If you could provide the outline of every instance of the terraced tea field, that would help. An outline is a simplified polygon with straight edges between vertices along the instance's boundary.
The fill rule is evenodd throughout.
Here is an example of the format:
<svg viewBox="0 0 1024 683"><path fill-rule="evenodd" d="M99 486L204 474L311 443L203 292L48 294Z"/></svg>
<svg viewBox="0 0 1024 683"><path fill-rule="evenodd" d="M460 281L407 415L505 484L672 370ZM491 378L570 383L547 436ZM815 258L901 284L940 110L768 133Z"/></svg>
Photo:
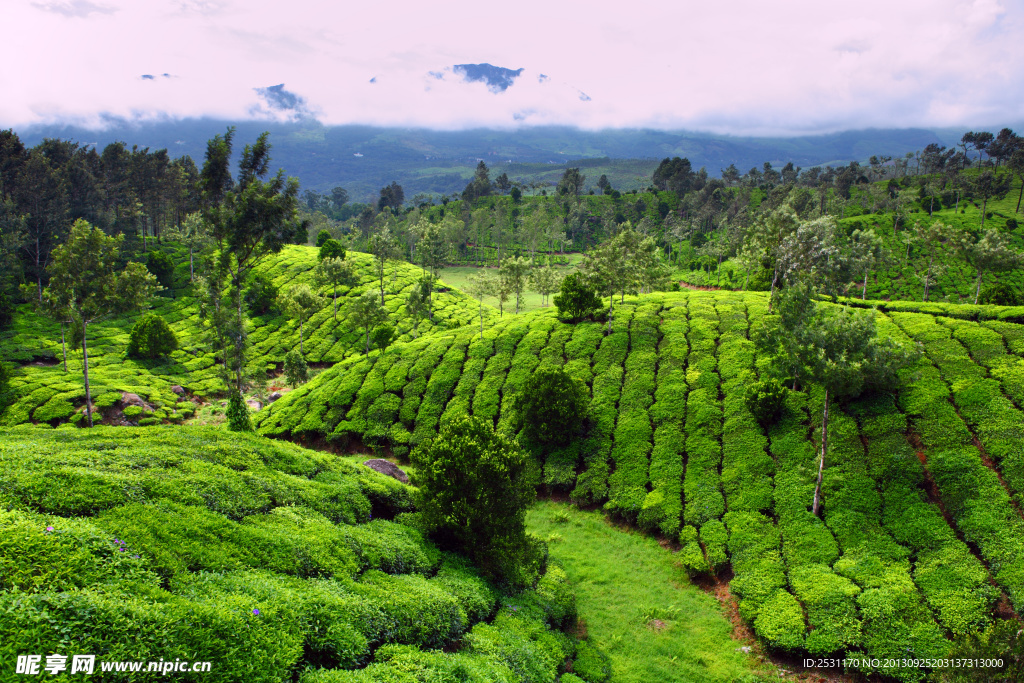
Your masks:
<svg viewBox="0 0 1024 683"><path fill-rule="evenodd" d="M141 424L188 420L195 410L194 403L180 400L170 389L178 384L190 395L201 398L224 393L215 356L204 339L205 332L196 300L178 290L178 298L155 298L151 311L163 316L177 336L180 348L163 361L134 360L124 355L134 317L113 317L89 326L89 367L93 401L102 412L120 402L123 392L135 393L157 410L129 417ZM80 417L85 398L80 348L68 347L68 373L62 372L61 326L23 307L12 326L0 333L0 353L6 362L19 364L11 385L19 400L0 418L0 426L30 422L55 424ZM309 363L322 365L336 362L363 351L363 331L351 322L352 298L376 287L370 255L353 252L346 257L355 264L359 282L351 287L339 287L337 320L329 290L323 288L324 304L303 326L304 354ZM272 310L270 314L251 318L249 333L252 357L258 357L270 368L279 368L287 352L299 345L299 324ZM413 321L405 313L405 299L422 271L407 263L389 264L385 274L386 309L400 341L413 337ZM282 291L292 284L309 283L318 251L312 247L288 246L279 255L269 258L260 270ZM424 318L418 325L417 335L436 327L456 327L480 320L476 303L455 289L434 293L434 322ZM188 253L178 259L178 282L188 282ZM484 319L496 313L487 308Z"/></svg>
<svg viewBox="0 0 1024 683"><path fill-rule="evenodd" d="M592 426L586 439L548 456L542 464L544 484L583 505L600 504L611 514L680 545L679 559L692 575L719 573L730 565L740 613L769 647L793 653L866 655L871 658L943 657L954 637L981 630L997 613L1004 616L1024 609L1024 521L1022 517L1024 417L1024 326L1016 323L900 311L876 314L881 335L924 345L918 364L905 372L896 395L866 395L835 410L829 426L830 455L823 488L823 515L809 512L817 472L822 396L817 390L791 392L782 418L765 431L747 409L744 389L768 367L750 339L767 312L763 293L693 292L650 294L618 304L609 335L600 323L565 324L547 310L491 321L482 335L476 327L437 331L378 353L346 359L257 415L258 432L272 437L343 444L358 442L400 455L432 436L447 416L470 413L510 427L514 395L538 366L561 366L587 384L592 400ZM947 312L956 316L1009 315L1007 309L952 307ZM904 680L920 680L923 670L880 666L878 671Z"/></svg>

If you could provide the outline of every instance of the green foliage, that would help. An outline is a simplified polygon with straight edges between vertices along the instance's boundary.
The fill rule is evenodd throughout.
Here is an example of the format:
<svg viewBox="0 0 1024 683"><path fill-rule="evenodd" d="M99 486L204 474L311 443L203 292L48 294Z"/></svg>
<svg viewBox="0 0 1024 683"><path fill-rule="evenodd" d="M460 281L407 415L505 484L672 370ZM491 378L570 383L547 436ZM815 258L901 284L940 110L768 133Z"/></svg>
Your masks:
<svg viewBox="0 0 1024 683"><path fill-rule="evenodd" d="M563 279L559 292L553 299L560 316L565 317L574 322L581 320L590 315L601 306L601 302L595 291L579 273L572 273Z"/></svg>
<svg viewBox="0 0 1024 683"><path fill-rule="evenodd" d="M317 235L315 245L317 248L321 248L327 241L331 239L331 234L326 230L320 230Z"/></svg>
<svg viewBox="0 0 1024 683"><path fill-rule="evenodd" d="M229 403L226 413L229 431L237 432L251 432L253 429L248 406L240 393L235 391L230 394Z"/></svg>
<svg viewBox="0 0 1024 683"><path fill-rule="evenodd" d="M278 300L278 289L272 280L264 274L255 271L248 277L244 297L244 301L249 311L254 315L264 315L271 311Z"/></svg>
<svg viewBox="0 0 1024 683"><path fill-rule="evenodd" d="M131 357L152 359L168 355L179 347L176 336L167 323L162 317L154 313L147 313L133 325L129 338L127 353Z"/></svg>
<svg viewBox="0 0 1024 683"><path fill-rule="evenodd" d="M745 396L746 406L753 416L763 427L767 427L777 419L783 409L788 389L776 377L767 377L747 387Z"/></svg>
<svg viewBox="0 0 1024 683"><path fill-rule="evenodd" d="M525 509L535 497L535 471L527 455L489 425L477 418L461 417L442 425L436 437L416 448L411 455L415 470L413 481L418 487L425 522L442 543L461 549L471 555L486 572L498 579L522 586L532 580L530 564L533 550L524 530Z"/></svg>
<svg viewBox="0 0 1024 683"><path fill-rule="evenodd" d="M294 388L308 381L308 365L298 349L294 349L285 356L283 367L284 374L289 385Z"/></svg>
<svg viewBox="0 0 1024 683"><path fill-rule="evenodd" d="M318 256L319 261L329 258L338 258L344 260L347 253L345 247L339 240L333 238L329 238L321 244L318 244L319 249Z"/></svg>
<svg viewBox="0 0 1024 683"><path fill-rule="evenodd" d="M154 276L162 288L171 288L173 285L174 263L170 256L165 252L161 251L152 251L147 254L146 268Z"/></svg>
<svg viewBox="0 0 1024 683"><path fill-rule="evenodd" d="M382 352L393 342L396 336L395 327L386 324L375 327L371 334L371 344Z"/></svg>
<svg viewBox="0 0 1024 683"><path fill-rule="evenodd" d="M532 374L521 389L517 399L520 425L528 442L537 444L546 450L566 446L581 435L585 427L589 408L589 398L584 384L571 376L561 367L540 367Z"/></svg>

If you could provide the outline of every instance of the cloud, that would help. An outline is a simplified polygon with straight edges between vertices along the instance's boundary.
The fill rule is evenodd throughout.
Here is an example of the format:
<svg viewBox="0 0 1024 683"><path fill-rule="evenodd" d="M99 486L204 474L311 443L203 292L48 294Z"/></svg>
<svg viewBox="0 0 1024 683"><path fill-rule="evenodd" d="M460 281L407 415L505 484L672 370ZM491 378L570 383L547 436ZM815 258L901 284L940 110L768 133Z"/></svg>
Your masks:
<svg viewBox="0 0 1024 683"><path fill-rule="evenodd" d="M117 11L117 8L104 5L100 5L86 0L65 0L61 2L39 3L32 3L33 6L41 10L58 14L68 17L80 18L84 18L93 13L102 14L112 14Z"/></svg>
<svg viewBox="0 0 1024 683"><path fill-rule="evenodd" d="M686 0L658 6L656 21L647 13L628 14L608 0L592 0L581 13L579 3L524 0L513 10L464 0L451 0L444 13L422 3L398 0L389 11L387 30L379 30L379 9L367 4L326 5L316 0L290 0L285 13L272 0L151 0L114 6L88 0L43 0L6 9L5 20L16 27L0 45L0 60L19 66L3 73L4 98L0 99L0 128L52 121L89 121L98 126L115 116L134 120L206 116L231 119L315 116L327 125L348 123L441 128L576 125L584 128L651 127L743 134L798 134L870 127L995 127L1024 121L1024 40L1024 1L1015 0L866 0L842 8L819 0L788 0L784 3L739 0L725 5ZM466 67L488 67L493 70L482 78ZM68 17L91 19L89 32ZM301 98L290 109L281 97ZM266 84L288 84L271 92Z"/></svg>

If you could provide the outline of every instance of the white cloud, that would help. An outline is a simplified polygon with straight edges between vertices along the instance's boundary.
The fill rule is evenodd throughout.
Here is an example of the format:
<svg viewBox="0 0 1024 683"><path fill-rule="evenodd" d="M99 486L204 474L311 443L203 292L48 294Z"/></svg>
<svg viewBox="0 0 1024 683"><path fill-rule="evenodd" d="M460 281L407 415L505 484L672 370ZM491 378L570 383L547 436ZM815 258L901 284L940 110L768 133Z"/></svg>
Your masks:
<svg viewBox="0 0 1024 683"><path fill-rule="evenodd" d="M87 0L19 1L4 17L15 29L0 47L0 60L17 67L0 73L0 126L69 119L101 125L106 115L140 118L202 116L237 118L278 115L254 90L282 83L327 124L355 123L446 128L562 124L591 128L637 126L699 129L741 134L797 133L871 127L999 125L1023 120L1024 7L1021 0L870 0L839 6L814 0L767 3L744 0L718 5L688 1L640 5L628 13L620 3L524 1L513 6L464 1L435 4L396 2L387 6L295 0L283 4L266 0L120 0L117 7ZM452 72L453 64L484 63L524 71L507 90L492 93L484 82L466 83Z"/></svg>

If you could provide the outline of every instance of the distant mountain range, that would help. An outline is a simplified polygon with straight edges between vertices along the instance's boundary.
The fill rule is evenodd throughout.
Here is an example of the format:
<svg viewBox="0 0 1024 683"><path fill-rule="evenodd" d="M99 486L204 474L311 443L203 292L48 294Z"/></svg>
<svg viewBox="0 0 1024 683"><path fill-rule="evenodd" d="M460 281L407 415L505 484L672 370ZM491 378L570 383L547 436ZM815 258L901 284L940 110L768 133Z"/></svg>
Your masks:
<svg viewBox="0 0 1024 683"><path fill-rule="evenodd" d="M706 167L711 176L733 163L743 172L767 161L778 167L790 161L801 167L863 161L873 154L899 156L921 149L931 143L952 144L963 131L914 129L849 131L824 135L783 138L736 137L689 132L630 129L587 131L564 127L523 127L518 129L447 131L324 125L310 119L288 123L249 121L235 123L209 119L188 119L139 124L113 120L107 129L99 131L69 126L39 126L16 130L27 145L34 145L45 137L57 137L102 147L116 140L153 149L167 148L172 158L188 154L201 166L207 139L236 124L236 154L265 130L270 131L274 168L281 167L301 180L303 187L323 192L340 185L348 189L353 201L371 201L381 187L393 181L400 182L409 198L419 192L446 193L461 191L479 160L484 160L492 170L492 178L504 171L513 179L556 179L567 165L582 159L598 160L586 163L589 185L605 172L616 188L646 187L651 171L662 157L687 156L695 168ZM501 73L463 72L499 86L515 76L503 69Z"/></svg>

